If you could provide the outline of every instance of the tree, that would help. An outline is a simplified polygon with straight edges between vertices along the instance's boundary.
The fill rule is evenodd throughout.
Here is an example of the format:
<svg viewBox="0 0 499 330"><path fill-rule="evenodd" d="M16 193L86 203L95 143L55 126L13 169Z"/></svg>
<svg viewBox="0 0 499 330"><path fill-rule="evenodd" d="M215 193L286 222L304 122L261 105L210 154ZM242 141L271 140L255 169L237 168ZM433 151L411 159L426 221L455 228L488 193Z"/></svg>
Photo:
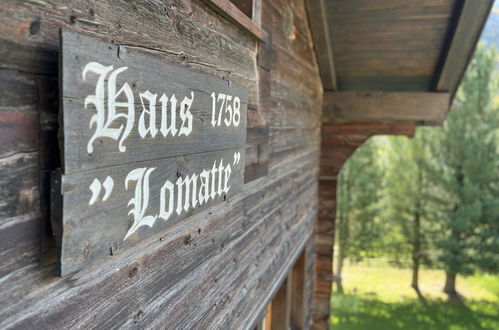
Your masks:
<svg viewBox="0 0 499 330"><path fill-rule="evenodd" d="M338 247L337 265L335 275L335 280L339 292L342 292L342 271L345 258L350 257L358 260L373 253L381 241L382 232L380 228L379 211L379 202L381 195L382 173L377 160L376 154L377 150L375 142L372 138L358 149L342 168L339 178L337 201Z"/></svg>
<svg viewBox="0 0 499 330"><path fill-rule="evenodd" d="M430 217L428 197L429 192L426 183L426 176L425 165L429 156L426 140L427 128L418 128L415 137L411 139L404 137L388 137L389 150L387 160L385 180L384 217L392 226L392 248L399 254L407 255L411 258L412 276L411 285L420 297L419 282L419 271L421 264L428 261L427 251L429 244L429 225L426 220Z"/></svg>
<svg viewBox="0 0 499 330"><path fill-rule="evenodd" d="M493 98L498 86L495 65L497 58L495 49L487 49L480 44L457 93L455 110L451 111L443 128L432 137L430 150L435 161L428 166L429 182L438 193L433 200L439 204L442 212L438 222L442 234L437 243L441 251L440 259L446 272L446 279L443 291L452 299L458 297L456 289L456 275L461 274L471 274L478 270L494 272L499 271L499 156L497 143L498 133L498 110Z"/></svg>

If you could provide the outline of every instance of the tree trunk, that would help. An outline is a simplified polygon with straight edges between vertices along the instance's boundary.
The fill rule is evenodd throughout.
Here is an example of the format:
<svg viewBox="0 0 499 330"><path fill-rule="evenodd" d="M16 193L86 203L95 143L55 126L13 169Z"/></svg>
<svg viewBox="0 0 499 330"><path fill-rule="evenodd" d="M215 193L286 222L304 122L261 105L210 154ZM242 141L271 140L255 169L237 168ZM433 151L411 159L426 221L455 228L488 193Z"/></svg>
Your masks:
<svg viewBox="0 0 499 330"><path fill-rule="evenodd" d="M344 212L343 207L338 209L338 227L337 225L338 231L338 251L336 272L334 277L337 287L337 292L343 295L342 277L342 273L345 255L346 241L346 235L347 235L345 226L346 226L345 220L345 216Z"/></svg>
<svg viewBox="0 0 499 330"><path fill-rule="evenodd" d="M417 293L420 292L419 287L419 261L417 258L413 258L412 275L412 281L411 286Z"/></svg>
<svg viewBox="0 0 499 330"><path fill-rule="evenodd" d="M448 265L446 272L446 278L445 285L442 291L447 294L449 302L450 301L459 299L459 295L456 289L456 281L457 273L455 270L455 266ZM450 236L454 242L455 241L459 242L459 247L453 247L450 251L453 255L456 259L462 251L461 244L461 232L452 223ZM464 176L462 166L459 166L456 171L456 180L461 190L464 186ZM456 213L458 209L458 204L456 204L453 212Z"/></svg>
<svg viewBox="0 0 499 330"><path fill-rule="evenodd" d="M447 271L446 274L446 278L445 285L443 291L443 292L447 294L449 300L455 300L459 298L459 296L456 290L456 279L457 275L456 272L451 271Z"/></svg>
<svg viewBox="0 0 499 330"><path fill-rule="evenodd" d="M420 223L419 208L414 215L414 223L413 227L414 233L413 232L414 237L412 255L412 259L413 263L412 268L412 281L411 285L414 289L418 295L420 291L419 288L419 275L421 246L420 237Z"/></svg>
<svg viewBox="0 0 499 330"><path fill-rule="evenodd" d="M423 180L422 165L422 150L424 146L424 135L423 138L421 149L418 151L416 159L415 159L418 171L417 184L418 189L415 204L413 228L412 255L413 264L412 269L412 280L411 287L415 290L419 297L420 294L419 285L419 273L421 253L421 227L422 201Z"/></svg>
<svg viewBox="0 0 499 330"><path fill-rule="evenodd" d="M348 168L344 167L342 171L344 171L340 177L339 188L344 191L337 192L339 197L341 193L345 197L338 205L338 256L336 273L334 279L336 283L337 287L337 292L341 294L344 292L342 284L342 272L347 248L349 232L348 234L349 227L348 229L349 191Z"/></svg>
<svg viewBox="0 0 499 330"><path fill-rule="evenodd" d="M338 249L338 256L337 269L335 278L337 287L337 292L341 294L344 292L342 284L342 273L344 261L344 248L342 243L340 242Z"/></svg>

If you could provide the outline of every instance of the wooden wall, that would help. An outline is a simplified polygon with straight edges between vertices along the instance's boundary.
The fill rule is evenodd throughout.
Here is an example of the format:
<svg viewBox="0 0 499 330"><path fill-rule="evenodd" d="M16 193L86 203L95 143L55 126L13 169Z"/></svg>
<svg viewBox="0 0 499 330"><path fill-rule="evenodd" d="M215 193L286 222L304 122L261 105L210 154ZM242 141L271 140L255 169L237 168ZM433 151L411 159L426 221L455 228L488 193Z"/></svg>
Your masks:
<svg viewBox="0 0 499 330"><path fill-rule="evenodd" d="M262 4L262 26L271 36L271 48L259 53L258 41L233 23L221 17L199 0L178 0L34 1L8 0L0 2L2 21L0 28L0 294L0 328L181 328L245 328L255 325L302 249L307 246L308 266L307 288L311 288L312 255L314 222L318 211L318 182L322 91L303 0L267 0ZM245 185L244 191L232 200L189 218L177 225L137 244L134 248L106 258L72 275L61 278L54 275L54 257L48 215L47 172L59 166L57 132L59 27L65 27L109 41L162 54L165 61L236 80L249 88L249 120L269 126L268 174ZM259 156L248 146L247 161ZM310 325L311 317L309 310L306 314L306 324ZM265 58L270 65L259 66Z"/></svg>

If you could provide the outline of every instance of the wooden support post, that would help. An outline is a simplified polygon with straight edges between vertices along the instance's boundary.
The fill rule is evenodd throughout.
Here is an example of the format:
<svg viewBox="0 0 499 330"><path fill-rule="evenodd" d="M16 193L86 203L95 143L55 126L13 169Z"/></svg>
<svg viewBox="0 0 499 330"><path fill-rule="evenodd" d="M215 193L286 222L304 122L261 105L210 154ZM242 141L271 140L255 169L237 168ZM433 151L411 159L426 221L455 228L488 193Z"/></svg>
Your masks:
<svg viewBox="0 0 499 330"><path fill-rule="evenodd" d="M290 326L291 303L292 281L292 273L290 273L287 278L281 286L271 303L272 305L271 330L288 330Z"/></svg>
<svg viewBox="0 0 499 330"><path fill-rule="evenodd" d="M293 268L292 273L292 279L291 316L291 329L304 329L305 307L305 287L306 265L306 256L304 250L296 262Z"/></svg>

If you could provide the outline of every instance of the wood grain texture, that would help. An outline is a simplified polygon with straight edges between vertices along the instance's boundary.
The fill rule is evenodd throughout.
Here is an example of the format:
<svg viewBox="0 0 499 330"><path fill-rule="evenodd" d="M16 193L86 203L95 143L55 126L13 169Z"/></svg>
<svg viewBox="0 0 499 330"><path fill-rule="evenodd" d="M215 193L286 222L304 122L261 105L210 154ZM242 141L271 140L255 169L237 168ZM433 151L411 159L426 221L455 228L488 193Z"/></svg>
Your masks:
<svg viewBox="0 0 499 330"><path fill-rule="evenodd" d="M167 64L166 57L111 44L64 29L61 33L61 90L63 147L61 151L63 163L61 180L55 180L53 184L62 184L62 189L54 188L62 192L62 213L54 209L53 226L61 221L62 236L56 245L60 248L59 274L64 275L76 271L92 261L130 246L134 243L218 202L231 198L242 189L244 162L244 146L246 142L247 92L238 84L176 65ZM179 133L183 127L181 103L185 96L192 101L189 110L192 117L191 132L184 136L170 132L167 138L161 135L159 122L166 117ZM113 87L119 95L120 86L128 86L130 95L116 97L116 102L125 102L134 109L127 112L121 107L115 112L128 117L124 119L110 119L111 110L107 110L115 96L110 94ZM236 104L216 102L216 113L222 124L213 127L212 97L221 94L238 100L237 119L239 124L225 125L228 115L231 123L236 114ZM121 137L110 138L108 133L97 134L98 130L107 127L109 119L115 121L110 125L115 131L120 124L120 137L130 128L126 142L118 143ZM161 187L168 181L173 185L164 199L171 210L167 219L158 219L164 209L160 204ZM128 175L142 169L153 174L130 180L140 187L141 193L128 191ZM108 74L96 77L90 84L85 73L89 63L96 63L94 75L107 68ZM150 130L145 137L139 135L141 123L145 127L152 127L158 131L154 137ZM202 171L211 171L204 183L206 189L202 192L199 177ZM138 95L147 91L156 100L153 108L150 100L143 101ZM141 218L151 218L146 226L133 230ZM211 201L200 203L200 197L211 191ZM170 101L167 108L159 100L164 94ZM109 83L113 74L120 71L122 76L116 76L116 83ZM92 97L98 99L89 107L87 101ZM182 185L180 178L194 181ZM99 84L104 84L99 92L95 86ZM230 192L221 192L225 185ZM102 102L98 98L98 93L102 93ZM178 99L172 104L173 94ZM133 214L132 225L128 214ZM220 173L228 167L230 172ZM148 116L143 117L146 108ZM145 213L144 206L150 209ZM184 206L191 205L187 211ZM121 150L119 145L127 149Z"/></svg>
<svg viewBox="0 0 499 330"><path fill-rule="evenodd" d="M62 176L62 206L63 210L62 239L60 257L60 274L64 275L76 271L95 260L129 247L141 240L174 225L178 222L213 205L230 199L242 190L244 163L244 158L235 163L235 153L245 153L243 148L221 151L209 152L151 161L143 161L137 164L128 164ZM103 187L95 202L91 202L94 196L89 187L96 179L104 183L109 176L114 183L108 199L104 200L108 190ZM138 207L140 212L147 205L141 218L151 216L155 219L151 224L140 227L127 238L132 223L139 220L137 214L131 217L132 209ZM127 175L137 169L151 171L149 178L139 181L127 181ZM162 188L167 180L172 184L171 191L164 191L165 207L161 208L160 197L163 193ZM204 170L210 171L209 177L204 182L206 189L203 189L200 175ZM171 211L167 219L160 219L160 212L169 208ZM231 169L230 176L226 177L226 172L220 174L220 169L224 170L228 165ZM142 194L138 195L136 185L141 185ZM146 180L149 194L146 198L145 188ZM201 203L201 196L206 197L206 202ZM183 185L181 179L188 180ZM193 199L197 202L193 208ZM217 172L211 172L214 167ZM226 192L221 189L228 188ZM187 211L184 205L188 205Z"/></svg>
<svg viewBox="0 0 499 330"><path fill-rule="evenodd" d="M329 27L329 18L327 14L325 0L311 0L307 2L307 10L313 36L317 59L320 70L322 83L324 90L330 91L336 89L337 83L336 78L336 74Z"/></svg>
<svg viewBox="0 0 499 330"><path fill-rule="evenodd" d="M421 1L415 2L408 0L384 0L380 1L358 0L348 1L337 0L327 2L326 12L328 17L333 51L337 76L337 90L372 91L396 91L402 88L407 91L426 91L430 90L451 24L451 18L458 1L454 0Z"/></svg>
<svg viewBox="0 0 499 330"><path fill-rule="evenodd" d="M2 305L3 321L2 326L28 327L39 321L39 311L44 310L45 323L55 327L64 325L85 327L91 325L97 327L136 325L142 327L158 325L165 320L173 327L189 327L207 325L226 328L236 324L247 326L253 322L247 322L256 311L251 306L257 302L259 307L272 292L269 288L278 285L281 280L280 276L287 274L311 233L315 215L312 196L316 193L316 176L303 170L301 175L289 168L286 173L264 184L254 184L227 205L213 208L207 213L192 217L190 222L178 225L123 253L86 268L78 273L56 281L47 287L38 287L39 283L33 283L37 289L20 301L25 311L22 318L13 311L14 305ZM240 314L239 319L222 312L228 308ZM284 197L297 201L293 206L281 203ZM29 292L32 288L27 286L12 293ZM111 296L120 303L103 304ZM282 223L274 221L276 216L289 220ZM187 303L194 297L198 297L198 304ZM312 160L302 166L310 166L313 162L309 153L306 157ZM7 283L3 282L1 288L4 293Z"/></svg>
<svg viewBox="0 0 499 330"><path fill-rule="evenodd" d="M447 91L454 95L473 53L494 2L491 0L476 1L466 0L462 7L455 30L452 35L451 41L442 66L437 74L435 90L440 91Z"/></svg>
<svg viewBox="0 0 499 330"><path fill-rule="evenodd" d="M274 54L265 94L259 99L257 56L258 47L256 39L200 1L152 0L133 2L122 0L94 1L0 1L3 20L0 30L0 68L12 71L9 81L19 81L33 91L31 100L25 102L19 97L0 111L34 114L29 121L25 116L11 131L16 136L2 152L0 172L9 188L2 206L0 220L9 226L0 226L0 240L10 247L2 256L0 287L0 329L18 329L38 327L67 328L75 327L92 328L252 328L264 314L266 307L305 246L308 256L307 301L311 303L313 225L317 214L317 202L320 138L318 129L309 131L313 136L300 143L286 144L283 137L299 139L304 129L320 127L322 92L304 1L269 0L262 3L262 28L275 35L269 50ZM55 265L38 266L37 255L40 247L39 198L39 169L50 170L60 166L57 136L57 118L59 31L60 27L69 27L75 31L135 50L156 53L167 62L233 81L248 89L248 104L259 105L257 112L269 130L267 175L244 185L242 192L227 202L216 205L185 219L128 249L109 256L82 270L63 278L55 276ZM29 127L36 115L40 120L40 139L22 137L23 127ZM310 303L306 303L306 324L311 325ZM8 239L9 235L22 239L22 243Z"/></svg>
<svg viewBox="0 0 499 330"><path fill-rule="evenodd" d="M292 276L293 275L288 275L288 276L281 286L272 300L272 310L271 325L271 329L280 330L285 330L290 328L291 308L291 302Z"/></svg>
<svg viewBox="0 0 499 330"><path fill-rule="evenodd" d="M442 122L445 120L449 107L450 98L448 93L429 93L407 92L337 92L333 93L327 92L324 98L324 120L329 121L338 120L357 121L361 120L370 121L433 121Z"/></svg>
<svg viewBox="0 0 499 330"><path fill-rule="evenodd" d="M253 7L249 7L245 11L242 6L240 10L235 4L228 0L204 0L209 4L217 9L222 15L227 17L234 21L261 41L263 42L267 42L267 32L261 29L259 25L251 20L252 17L251 13Z"/></svg>
<svg viewBox="0 0 499 330"><path fill-rule="evenodd" d="M64 146L63 151L63 170L65 174L98 168L209 151L242 147L246 142L247 91L240 85L186 68L181 65L170 65L165 57L113 45L63 29L62 34L62 55L61 70ZM117 143L122 138L112 139L100 135L92 144L93 152L88 152L88 146L99 124L94 119L96 112L94 105L85 105L87 95L95 95L96 75L88 72L86 81L82 74L87 63L96 62L107 67L112 65L115 71L110 71L108 78L116 71L126 69L116 79L116 92L127 82L133 95L134 112L131 131L125 141L121 144L125 150L120 150ZM239 125L224 126L224 122L229 114L225 106L222 110L221 125L213 127L211 123L212 119L212 93L230 95L233 99L240 98ZM145 108L149 110L150 104L148 100L142 101L138 94L148 91L156 96L154 128L158 131L154 137L149 132L144 138L139 135L140 118ZM162 105L160 99L164 93L170 101L174 94L176 98L176 108L172 109L171 100L167 105L167 123L171 122L173 109L176 115L175 127L177 132L175 136L170 132L166 137L159 131L162 120ZM179 130L185 125L181 120L181 102L186 97L193 100L189 110L193 118L191 132L187 135L180 135ZM123 127L121 136L125 135L125 126L130 120L116 119L109 127ZM220 114L221 102L217 102L215 115ZM121 107L115 111L128 116L126 110ZM152 117L147 115L144 122L147 128ZM116 100L120 102L130 101L121 95ZM104 113L103 120L109 120L108 110ZM102 90L107 92L110 86ZM236 111L231 109L230 114ZM120 57L119 50L123 53Z"/></svg>
<svg viewBox="0 0 499 330"><path fill-rule="evenodd" d="M307 274L307 257L306 250L304 250L298 259L293 267L292 274L292 296L291 300L290 323L291 329L304 329L305 323L305 313L306 309L305 305L306 301L306 286Z"/></svg>

